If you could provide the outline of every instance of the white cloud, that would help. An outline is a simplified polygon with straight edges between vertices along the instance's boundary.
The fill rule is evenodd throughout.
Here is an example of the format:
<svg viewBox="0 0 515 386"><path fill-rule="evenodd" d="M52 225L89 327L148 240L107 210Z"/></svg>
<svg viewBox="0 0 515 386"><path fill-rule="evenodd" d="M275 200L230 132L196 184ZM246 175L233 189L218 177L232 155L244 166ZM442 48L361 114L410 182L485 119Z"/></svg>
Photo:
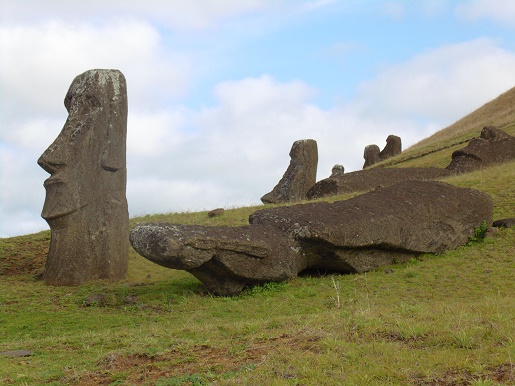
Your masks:
<svg viewBox="0 0 515 386"><path fill-rule="evenodd" d="M144 1L134 0L113 0L107 1L99 0L77 1L46 0L42 1L36 0L19 0L2 3L2 20L8 22L32 22L41 20L53 19L58 11L61 18L72 22L86 18L95 21L108 19L117 20L136 17L155 21L174 29L187 30L196 30L216 27L225 20L275 6L276 0L148 0Z"/></svg>
<svg viewBox="0 0 515 386"><path fill-rule="evenodd" d="M515 2L510 0L470 0L462 4L461 4L456 7L456 12L458 16L471 20L484 19L491 19L494 21L499 22L512 27L515 25Z"/></svg>
<svg viewBox="0 0 515 386"><path fill-rule="evenodd" d="M141 108L150 108L160 103L162 98L182 95L188 84L190 72L188 60L185 55L165 49L158 31L147 23L132 21L125 21L117 23L99 26L58 22L45 23L32 26L0 26L0 50L2 54L0 65L0 88L9 98L2 105L2 115L9 117L21 115L25 117L41 114L62 114L64 110L62 101L69 85L75 76L89 69L96 68L116 68L121 70L130 81L129 86L132 97L130 102Z"/></svg>
<svg viewBox="0 0 515 386"><path fill-rule="evenodd" d="M399 20L403 18L406 12L406 9L404 4L400 1L387 1L381 5L382 8L382 12L394 20Z"/></svg>
<svg viewBox="0 0 515 386"><path fill-rule="evenodd" d="M493 41L488 39L478 39L467 42L443 46L418 55L406 62L388 67L376 78L363 84L359 91L359 101L367 112L378 116L417 118L449 124L515 85L515 54L500 47Z"/></svg>

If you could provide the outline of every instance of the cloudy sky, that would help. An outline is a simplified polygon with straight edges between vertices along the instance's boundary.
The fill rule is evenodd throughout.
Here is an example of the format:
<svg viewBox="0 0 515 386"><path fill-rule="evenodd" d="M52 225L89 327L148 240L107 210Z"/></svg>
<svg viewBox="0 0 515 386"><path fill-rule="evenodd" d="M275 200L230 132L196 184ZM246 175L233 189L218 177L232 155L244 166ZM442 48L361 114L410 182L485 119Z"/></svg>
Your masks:
<svg viewBox="0 0 515 386"><path fill-rule="evenodd" d="M36 164L37 159L60 132L68 115L62 102L73 77L91 68L117 68L125 74L128 84L129 109L127 166L128 170L127 194L131 216L174 211L195 211L258 204L259 198L273 188L289 165L289 151L294 140L312 138L318 142L319 156L318 179L329 177L333 164L344 164L346 171L362 169L364 146L374 143L382 148L389 133L401 136L405 148L453 122L515 85L515 0L426 0L422 1L336 0L103 0L68 1L56 0L0 0L0 238L48 229L40 216L45 194L43 182L49 175Z"/></svg>

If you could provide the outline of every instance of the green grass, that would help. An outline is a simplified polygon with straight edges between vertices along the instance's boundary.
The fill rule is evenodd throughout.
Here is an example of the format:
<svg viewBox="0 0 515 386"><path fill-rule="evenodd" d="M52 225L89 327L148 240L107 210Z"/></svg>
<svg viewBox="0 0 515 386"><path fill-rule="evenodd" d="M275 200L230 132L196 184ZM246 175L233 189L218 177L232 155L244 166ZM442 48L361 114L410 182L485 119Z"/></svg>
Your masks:
<svg viewBox="0 0 515 386"><path fill-rule="evenodd" d="M360 275L335 275L318 272L281 283L270 283L249 289L235 297L215 297L206 293L201 283L188 273L159 267L130 250L128 280L119 283L97 282L79 287L49 287L34 277L41 273L50 237L49 231L0 240L0 352L23 349L33 351L30 357L18 358L0 357L0 384L13 385L405 385L515 385L515 228L499 230L494 236L439 255L427 255ZM494 202L494 219L515 216L515 161L444 180L457 186L479 189L489 194ZM264 206L228 209L222 217L208 218L207 212L162 214L131 219L131 227L137 222L171 222L185 224L241 226L248 224L248 214ZM441 151L423 156L426 166L442 163ZM90 304L85 300L92 294L104 294L105 304Z"/></svg>

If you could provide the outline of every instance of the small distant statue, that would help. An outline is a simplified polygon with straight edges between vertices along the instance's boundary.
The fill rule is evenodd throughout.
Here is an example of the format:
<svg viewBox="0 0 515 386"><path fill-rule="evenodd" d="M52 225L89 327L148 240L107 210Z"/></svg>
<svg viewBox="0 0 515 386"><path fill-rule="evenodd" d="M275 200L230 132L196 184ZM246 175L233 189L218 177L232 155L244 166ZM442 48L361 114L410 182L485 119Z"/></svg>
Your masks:
<svg viewBox="0 0 515 386"><path fill-rule="evenodd" d="M343 175L345 172L344 166L339 164L335 164L332 169L332 172L330 177L334 177Z"/></svg>
<svg viewBox="0 0 515 386"><path fill-rule="evenodd" d="M386 145L381 152L376 144L366 146L364 152L364 156L365 162L363 168L364 169L374 164L400 154L402 151L402 142L400 137L393 135L389 135L386 140Z"/></svg>
<svg viewBox="0 0 515 386"><path fill-rule="evenodd" d="M72 286L98 279L119 280L126 277L128 266L128 212L126 196L126 156L127 102L126 79L119 70L96 69L85 72L74 79L66 95L64 103L69 115L61 132L39 159L38 164L51 175L44 183L46 194L42 216L49 224L51 231L51 242L43 276L47 285Z"/></svg>

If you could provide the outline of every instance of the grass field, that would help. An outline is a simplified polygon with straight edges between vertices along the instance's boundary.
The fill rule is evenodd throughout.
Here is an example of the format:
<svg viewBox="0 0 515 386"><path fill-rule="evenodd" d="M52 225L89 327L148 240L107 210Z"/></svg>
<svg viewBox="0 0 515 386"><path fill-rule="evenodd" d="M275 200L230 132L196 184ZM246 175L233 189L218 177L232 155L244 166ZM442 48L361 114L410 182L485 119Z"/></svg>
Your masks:
<svg viewBox="0 0 515 386"><path fill-rule="evenodd" d="M273 283L249 289L237 297L214 297L204 292L202 285L188 273L162 268L142 258L131 249L128 280L120 283L97 282L79 287L47 287L37 277L42 271L50 237L49 231L0 240L0 351L29 350L33 355L26 357L0 357L0 384L11 385L391 385L515 385L515 228L500 230L490 238L438 255L427 255L360 275L337 275L326 272L316 272L282 283ZM489 194L495 202L494 218L515 217L515 161L444 180L454 185L479 189ZM132 219L131 223L150 221L167 221L182 224L225 225L247 225L248 215L260 207L228 209L222 217L208 218L207 212L166 214ZM415 158L426 166L442 164L442 150ZM467 133L458 133L450 142L426 141L428 148L444 147ZM400 155L412 163L419 147Z"/></svg>

